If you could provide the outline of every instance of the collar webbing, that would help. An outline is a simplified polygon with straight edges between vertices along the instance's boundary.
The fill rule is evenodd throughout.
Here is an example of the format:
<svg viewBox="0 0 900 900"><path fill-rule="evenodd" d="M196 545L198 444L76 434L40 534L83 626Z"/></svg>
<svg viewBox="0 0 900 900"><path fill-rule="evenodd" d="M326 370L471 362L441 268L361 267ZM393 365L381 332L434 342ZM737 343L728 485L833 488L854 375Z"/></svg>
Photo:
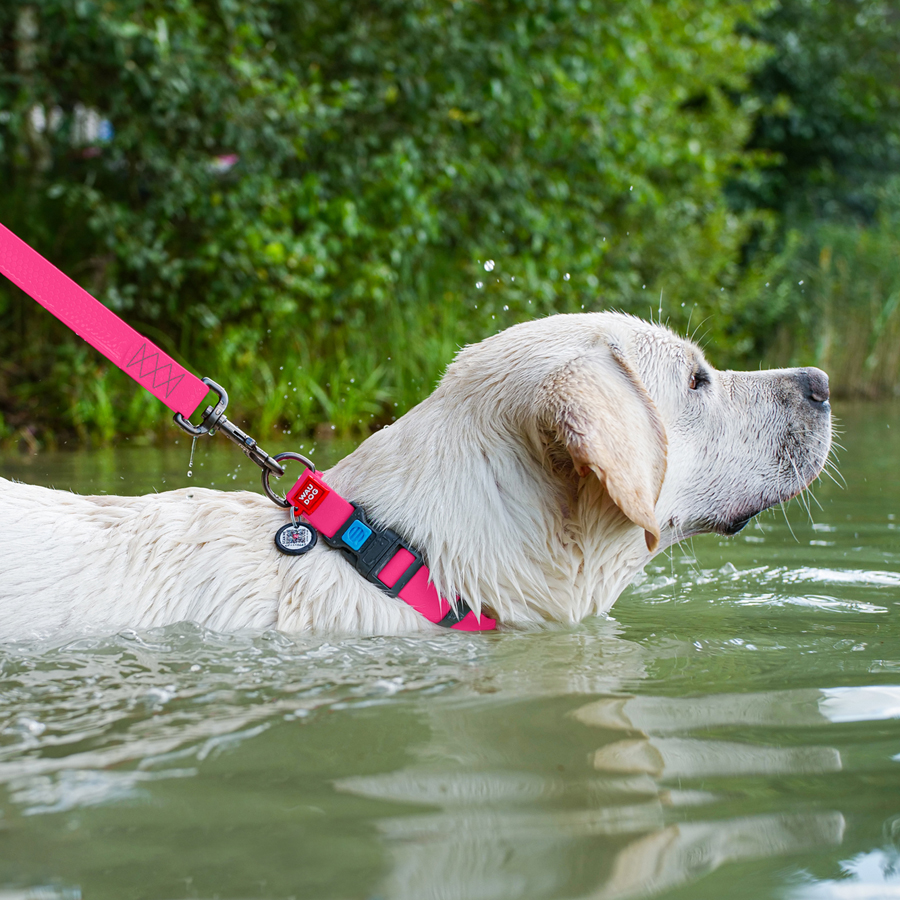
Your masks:
<svg viewBox="0 0 900 900"><path fill-rule="evenodd" d="M429 578L429 570L419 553L404 542L396 532L370 523L361 507L348 501L323 481L317 471L307 469L286 496L287 502L310 523L330 546L342 551L359 573L390 596L401 599L430 621L442 626L464 631L483 631L496 629L496 621L483 615L478 617L461 598L454 605L439 595Z"/></svg>

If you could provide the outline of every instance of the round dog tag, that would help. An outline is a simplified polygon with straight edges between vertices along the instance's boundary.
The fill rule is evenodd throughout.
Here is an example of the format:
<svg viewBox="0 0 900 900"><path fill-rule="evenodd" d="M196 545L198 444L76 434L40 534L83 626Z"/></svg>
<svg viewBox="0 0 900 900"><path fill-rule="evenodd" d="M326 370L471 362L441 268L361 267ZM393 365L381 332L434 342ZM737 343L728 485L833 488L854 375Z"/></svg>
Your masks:
<svg viewBox="0 0 900 900"><path fill-rule="evenodd" d="M317 532L310 526L304 523L296 523L292 522L280 528L276 533L274 538L277 550L289 555L300 555L307 552L313 548L317 541Z"/></svg>

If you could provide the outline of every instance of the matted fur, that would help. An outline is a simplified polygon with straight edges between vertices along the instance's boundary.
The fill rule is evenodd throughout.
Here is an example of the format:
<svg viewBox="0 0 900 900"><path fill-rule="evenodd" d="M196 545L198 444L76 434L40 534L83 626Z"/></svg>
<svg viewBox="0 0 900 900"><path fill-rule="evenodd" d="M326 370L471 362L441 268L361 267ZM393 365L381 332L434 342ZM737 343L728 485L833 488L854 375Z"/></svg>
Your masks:
<svg viewBox="0 0 900 900"><path fill-rule="evenodd" d="M589 615L604 613L653 554L690 535L706 531L733 533L757 512L797 494L819 475L829 453L831 432L826 376L817 369L795 369L746 373L714 371L696 346L663 328L620 313L551 316L508 329L460 352L433 394L395 423L374 434L325 475L326 482L422 550L440 592L496 616L503 625L528 625L549 621L576 622ZM307 555L289 558L276 551L272 537L288 516L262 495L192 488L140 497L84 496L0 480L0 637L15 638L70 630L104 632L193 620L214 629L262 628L371 634L434 631L437 627L361 578L344 558L321 542Z"/></svg>

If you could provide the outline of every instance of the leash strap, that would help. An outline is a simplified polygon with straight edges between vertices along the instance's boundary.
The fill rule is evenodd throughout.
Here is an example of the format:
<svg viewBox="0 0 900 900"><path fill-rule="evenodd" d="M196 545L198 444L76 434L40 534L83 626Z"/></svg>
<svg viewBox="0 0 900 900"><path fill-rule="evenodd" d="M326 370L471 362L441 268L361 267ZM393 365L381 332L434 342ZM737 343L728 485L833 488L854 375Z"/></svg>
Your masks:
<svg viewBox="0 0 900 900"><path fill-rule="evenodd" d="M348 501L326 484L316 471L307 469L286 496L286 501L309 522L330 546L342 550L351 562L364 577L391 596L401 599L431 622L460 631L485 631L496 629L496 621L485 616L478 617L461 598L454 605L439 595L429 578L429 570L419 553L405 544L398 534L389 529L381 529L368 522L363 508Z"/></svg>
<svg viewBox="0 0 900 900"><path fill-rule="evenodd" d="M0 223L0 272L172 410L189 418L209 392L207 385L172 359L150 341L142 336L101 303Z"/></svg>

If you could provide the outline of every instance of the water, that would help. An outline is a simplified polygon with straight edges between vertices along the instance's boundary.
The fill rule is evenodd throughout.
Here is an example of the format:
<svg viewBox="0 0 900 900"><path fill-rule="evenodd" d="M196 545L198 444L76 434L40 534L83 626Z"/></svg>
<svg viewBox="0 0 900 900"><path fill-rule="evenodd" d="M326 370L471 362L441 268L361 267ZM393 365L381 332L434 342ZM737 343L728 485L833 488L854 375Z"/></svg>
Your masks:
<svg viewBox="0 0 900 900"><path fill-rule="evenodd" d="M219 635L191 625L50 643L6 645L0 649L0 900L31 898L323 898L505 900L600 898L900 898L900 477L900 407L842 408L844 490L827 480L818 487L811 521L798 503L768 515L734 539L702 538L659 559L614 608L615 618L536 634L442 634L437 638L312 639L276 633ZM166 449L2 459L2 474L89 492L163 489L187 484L188 442ZM233 447L198 446L192 482L257 489L258 473Z"/></svg>

